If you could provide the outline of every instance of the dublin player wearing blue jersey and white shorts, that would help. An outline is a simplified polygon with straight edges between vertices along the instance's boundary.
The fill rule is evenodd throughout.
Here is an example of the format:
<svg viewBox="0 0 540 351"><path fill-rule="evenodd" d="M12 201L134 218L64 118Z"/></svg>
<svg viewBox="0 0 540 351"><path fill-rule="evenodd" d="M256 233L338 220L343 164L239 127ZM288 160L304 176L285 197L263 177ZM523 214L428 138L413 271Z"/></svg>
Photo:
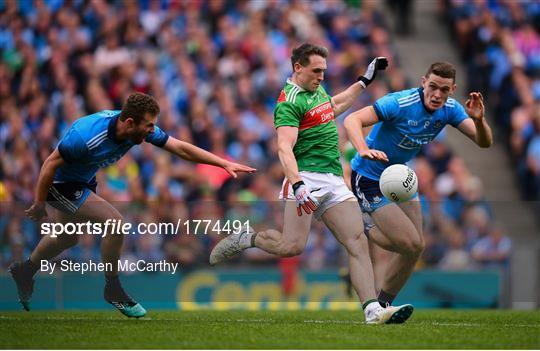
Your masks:
<svg viewBox="0 0 540 351"><path fill-rule="evenodd" d="M447 124L455 127L482 148L488 148L492 143L492 132L485 119L482 94L476 92L470 93L464 108L459 102L449 96L456 90L455 77L456 71L453 65L445 62L438 62L431 65L422 81L421 87L388 94L377 100L373 105L354 112L347 117L344 123L348 136L357 152L352 162L351 186L364 212L370 214L375 226L365 228L366 234L377 245L393 253L390 261L386 269L378 298L381 305L391 305L396 296L408 279L424 248L421 208L417 197L404 203L392 203L383 196L379 188L379 178L384 169L393 164L403 164L411 160L420 150L422 146L432 141ZM375 125L365 141L361 128Z"/></svg>
<svg viewBox="0 0 540 351"><path fill-rule="evenodd" d="M134 93L129 96L121 111L103 111L78 119L71 127L60 141L57 147L45 161L41 169L37 183L34 203L26 212L27 216L36 221L47 216L46 203L55 208L54 219L61 223L83 223L89 221L96 223L104 223L108 220L121 220L122 216L113 206L96 194L96 173L100 169L116 162L134 146L146 141L186 160L214 165L223 168L230 174L236 178L236 172L254 172L255 169L225 160L193 145L169 136L155 125L160 109L154 97L140 93ZM34 281L33 277L39 268L42 260L50 260L78 242L78 235L61 234L57 236L46 236L42 238L27 261L13 263L9 270L17 285L19 299L25 310L29 310ZM127 317L143 317L147 311L123 291L118 275L118 262L123 241L123 234L111 234L103 237L101 244L101 253L103 262L113 269L105 273L106 282L103 297Z"/></svg>

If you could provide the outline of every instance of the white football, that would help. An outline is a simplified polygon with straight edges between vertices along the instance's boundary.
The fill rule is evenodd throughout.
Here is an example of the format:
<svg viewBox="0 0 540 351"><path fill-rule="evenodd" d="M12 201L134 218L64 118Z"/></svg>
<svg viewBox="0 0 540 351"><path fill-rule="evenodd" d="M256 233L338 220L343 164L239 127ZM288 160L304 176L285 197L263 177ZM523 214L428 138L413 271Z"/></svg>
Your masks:
<svg viewBox="0 0 540 351"><path fill-rule="evenodd" d="M395 164L386 168L381 175L379 183L380 189L383 195L392 202L404 202L409 200L414 197L418 189L418 181L415 172L410 168L402 164Z"/></svg>

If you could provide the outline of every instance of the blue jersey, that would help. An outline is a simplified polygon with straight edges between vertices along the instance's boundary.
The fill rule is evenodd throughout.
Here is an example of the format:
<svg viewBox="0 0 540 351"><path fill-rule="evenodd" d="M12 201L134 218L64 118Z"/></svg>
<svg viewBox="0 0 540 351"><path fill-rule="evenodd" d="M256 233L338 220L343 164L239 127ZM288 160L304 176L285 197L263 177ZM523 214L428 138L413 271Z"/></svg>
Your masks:
<svg viewBox="0 0 540 351"><path fill-rule="evenodd" d="M357 153L351 162L351 166L357 173L374 180L379 180L380 175L385 168L393 164L403 164L411 160L420 150L422 146L432 141L448 123L456 128L460 123L468 117L462 105L453 98L448 98L444 106L431 113L425 109L422 88L415 88L388 94L377 100L373 106L380 122L375 125L367 137L366 142L369 148L383 151L387 154L389 161L388 163L363 159Z"/></svg>
<svg viewBox="0 0 540 351"><path fill-rule="evenodd" d="M58 144L58 151L66 163L55 172L54 183L67 182L92 183L99 168L105 167L116 162L136 144L129 140L118 141L115 137L117 120L121 111L117 110L105 110L79 119L73 124ZM162 148L168 139L168 135L156 126L154 131L144 140Z"/></svg>

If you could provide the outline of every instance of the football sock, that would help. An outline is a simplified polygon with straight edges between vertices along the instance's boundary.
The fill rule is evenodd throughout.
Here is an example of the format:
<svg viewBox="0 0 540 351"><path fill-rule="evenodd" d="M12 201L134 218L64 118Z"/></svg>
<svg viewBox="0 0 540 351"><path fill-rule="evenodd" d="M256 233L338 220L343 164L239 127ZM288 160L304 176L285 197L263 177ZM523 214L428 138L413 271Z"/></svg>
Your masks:
<svg viewBox="0 0 540 351"><path fill-rule="evenodd" d="M373 303L377 303L377 300L375 299L371 299L369 300L368 300L362 304L362 309L365 310L369 307L371 308L370 304L371 305ZM377 306L378 307L381 305Z"/></svg>
<svg viewBox="0 0 540 351"><path fill-rule="evenodd" d="M378 300L381 306L385 307L388 306L392 305L393 302L396 297L397 296L386 292L383 290L381 290L378 296Z"/></svg>
<svg viewBox="0 0 540 351"><path fill-rule="evenodd" d="M127 294L126 294L121 285L118 275L106 275L105 277L106 283L105 287L104 296L107 301L119 301L124 303L128 303L128 305L132 306L137 303Z"/></svg>
<svg viewBox="0 0 540 351"><path fill-rule="evenodd" d="M120 281L118 275L105 275L106 287L111 288L120 288L121 286Z"/></svg>
<svg viewBox="0 0 540 351"><path fill-rule="evenodd" d="M25 274L31 276L32 278L35 274L40 268L40 266L35 264L28 258L23 264L23 269Z"/></svg>
<svg viewBox="0 0 540 351"><path fill-rule="evenodd" d="M255 247L256 246L255 244L256 236L257 238L257 233L253 233L253 235L251 237L251 247Z"/></svg>
<svg viewBox="0 0 540 351"><path fill-rule="evenodd" d="M120 278L116 275L105 275L105 300L117 300L125 302L132 302L133 300L124 290L120 282Z"/></svg>
<svg viewBox="0 0 540 351"><path fill-rule="evenodd" d="M249 232L245 232L241 234L239 241L239 245L242 249L246 249L254 246L252 244L254 241L254 239L251 239L255 236L254 234L256 233Z"/></svg>

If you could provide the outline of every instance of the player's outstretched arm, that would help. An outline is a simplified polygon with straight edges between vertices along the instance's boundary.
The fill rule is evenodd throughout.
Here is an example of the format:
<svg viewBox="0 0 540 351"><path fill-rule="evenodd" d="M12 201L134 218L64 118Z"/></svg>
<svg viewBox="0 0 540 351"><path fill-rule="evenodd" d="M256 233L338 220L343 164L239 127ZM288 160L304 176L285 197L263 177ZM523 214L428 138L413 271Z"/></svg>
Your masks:
<svg viewBox="0 0 540 351"><path fill-rule="evenodd" d="M176 155L186 160L199 163L203 163L220 167L226 170L229 174L235 178L237 177L237 172L255 173L256 169L240 164L228 161L214 154L189 143L184 142L170 136L163 148L171 153Z"/></svg>
<svg viewBox="0 0 540 351"><path fill-rule="evenodd" d="M54 176L57 169L64 164L64 161L57 147L45 161L40 171L35 191L36 197L31 207L24 212L30 218L37 221L47 216L45 205L48 192L53 182Z"/></svg>
<svg viewBox="0 0 540 351"><path fill-rule="evenodd" d="M387 155L382 151L371 149L369 149L363 135L362 128L370 126L378 122L379 120L372 105L351 113L344 121L344 125L349 139L361 157L373 160L389 162Z"/></svg>
<svg viewBox="0 0 540 351"><path fill-rule="evenodd" d="M377 57L371 62L363 75L357 78L357 82L348 87L346 90L332 97L332 101L335 117L337 117L344 112L349 109L360 94L375 78L378 70L384 70L388 65L388 60L384 57Z"/></svg>
<svg viewBox="0 0 540 351"><path fill-rule="evenodd" d="M465 110L469 117L459 124L458 129L472 140L479 146L486 149L492 145L493 141L492 131L485 118L485 109L482 95L477 92L470 93L465 105Z"/></svg>

